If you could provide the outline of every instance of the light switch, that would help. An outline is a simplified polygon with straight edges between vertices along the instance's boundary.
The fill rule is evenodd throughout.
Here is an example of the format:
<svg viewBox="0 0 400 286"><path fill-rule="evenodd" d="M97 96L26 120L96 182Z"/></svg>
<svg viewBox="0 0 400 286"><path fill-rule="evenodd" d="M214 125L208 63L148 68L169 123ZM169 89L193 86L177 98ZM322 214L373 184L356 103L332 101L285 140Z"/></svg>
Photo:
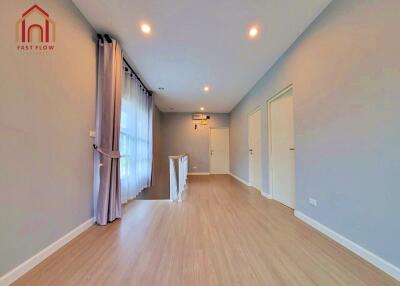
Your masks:
<svg viewBox="0 0 400 286"><path fill-rule="evenodd" d="M96 132L92 130L89 131L89 136L92 138L96 138Z"/></svg>

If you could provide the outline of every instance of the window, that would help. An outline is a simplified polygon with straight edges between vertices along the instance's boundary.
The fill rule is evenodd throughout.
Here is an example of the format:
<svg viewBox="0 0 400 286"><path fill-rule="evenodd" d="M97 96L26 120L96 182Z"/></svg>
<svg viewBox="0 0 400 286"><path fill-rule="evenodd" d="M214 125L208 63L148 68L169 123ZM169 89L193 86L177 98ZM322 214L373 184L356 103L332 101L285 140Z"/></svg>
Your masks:
<svg viewBox="0 0 400 286"><path fill-rule="evenodd" d="M123 203L135 197L140 191L149 186L151 182L152 164L152 99L142 87L136 78L132 77L129 72L125 72L122 95L120 142L120 151L121 155L120 166L121 190Z"/></svg>

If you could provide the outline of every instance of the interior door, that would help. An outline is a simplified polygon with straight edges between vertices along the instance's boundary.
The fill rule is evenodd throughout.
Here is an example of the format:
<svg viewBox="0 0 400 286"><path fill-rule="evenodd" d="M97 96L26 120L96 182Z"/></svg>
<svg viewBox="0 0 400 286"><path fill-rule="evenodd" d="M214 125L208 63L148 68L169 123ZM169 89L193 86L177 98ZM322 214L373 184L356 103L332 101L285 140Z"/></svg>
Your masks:
<svg viewBox="0 0 400 286"><path fill-rule="evenodd" d="M229 128L211 128L210 131L210 174L228 174L229 172Z"/></svg>
<svg viewBox="0 0 400 286"><path fill-rule="evenodd" d="M258 110L253 113L249 115L248 122L248 127L249 133L248 131L249 161L249 182L251 186L261 191L262 191L262 172L261 157L262 159L261 152L261 112L262 111Z"/></svg>
<svg viewBox="0 0 400 286"><path fill-rule="evenodd" d="M270 135L270 150L272 189L273 198L285 205L291 208L295 209L295 157L294 134L293 100L292 89L289 89L269 103Z"/></svg>

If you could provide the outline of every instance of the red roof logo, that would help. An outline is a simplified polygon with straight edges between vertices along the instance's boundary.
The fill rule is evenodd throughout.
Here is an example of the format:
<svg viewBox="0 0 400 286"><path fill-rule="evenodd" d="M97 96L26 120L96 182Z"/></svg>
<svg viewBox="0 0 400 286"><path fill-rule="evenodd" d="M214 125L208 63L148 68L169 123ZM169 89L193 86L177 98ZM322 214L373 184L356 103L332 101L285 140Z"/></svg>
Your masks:
<svg viewBox="0 0 400 286"><path fill-rule="evenodd" d="M21 19L18 20L16 30L16 36L17 42L28 43L46 43L55 42L55 22L50 17L48 13L38 5L34 5L23 13Z"/></svg>

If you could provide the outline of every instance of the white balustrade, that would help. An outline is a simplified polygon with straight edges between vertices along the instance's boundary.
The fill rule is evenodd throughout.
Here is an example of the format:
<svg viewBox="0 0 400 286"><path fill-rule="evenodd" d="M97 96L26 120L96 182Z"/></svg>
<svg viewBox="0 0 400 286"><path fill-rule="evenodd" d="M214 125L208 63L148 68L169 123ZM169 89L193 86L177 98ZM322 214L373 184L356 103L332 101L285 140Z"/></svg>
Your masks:
<svg viewBox="0 0 400 286"><path fill-rule="evenodd" d="M188 167L188 155L180 155L178 156L169 156L170 181L170 200L182 202L182 195L185 189L187 183Z"/></svg>

